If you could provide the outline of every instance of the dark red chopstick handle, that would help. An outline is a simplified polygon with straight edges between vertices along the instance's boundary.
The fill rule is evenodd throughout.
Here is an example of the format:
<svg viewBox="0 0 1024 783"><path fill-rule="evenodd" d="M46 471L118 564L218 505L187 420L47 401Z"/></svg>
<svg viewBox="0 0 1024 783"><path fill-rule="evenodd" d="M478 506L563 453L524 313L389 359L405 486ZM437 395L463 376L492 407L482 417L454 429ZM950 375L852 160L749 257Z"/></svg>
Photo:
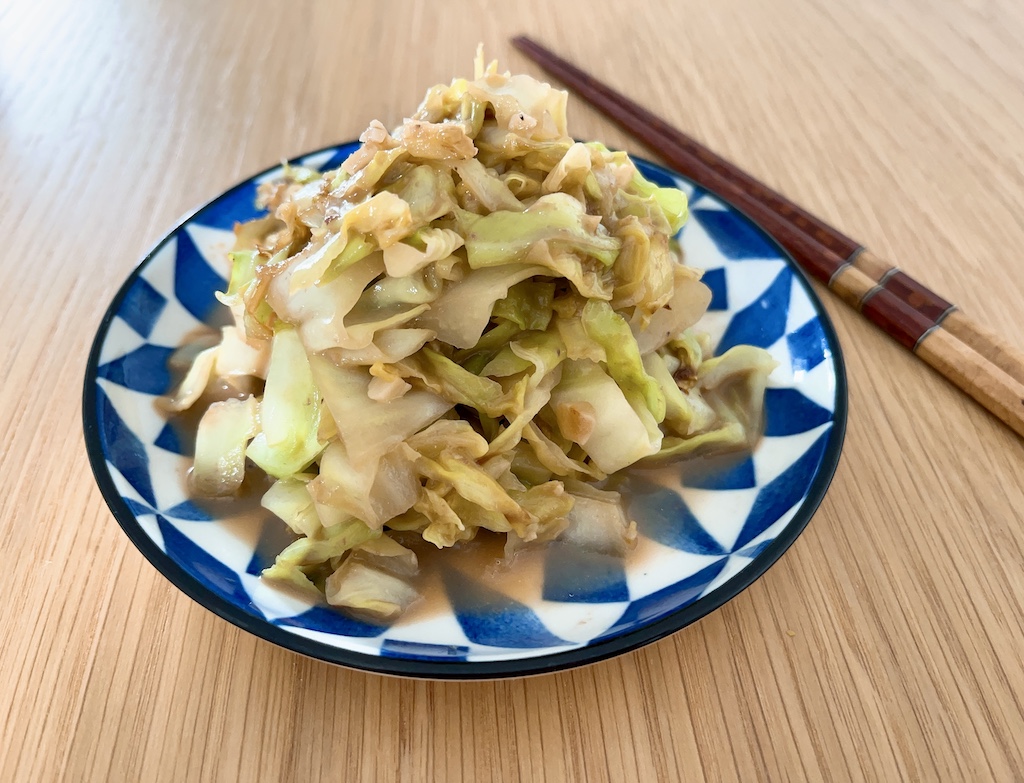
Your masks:
<svg viewBox="0 0 1024 783"><path fill-rule="evenodd" d="M955 306L901 271L895 270L887 274L882 284L883 288L896 296L925 317L937 323L941 322L948 314L954 310Z"/></svg>

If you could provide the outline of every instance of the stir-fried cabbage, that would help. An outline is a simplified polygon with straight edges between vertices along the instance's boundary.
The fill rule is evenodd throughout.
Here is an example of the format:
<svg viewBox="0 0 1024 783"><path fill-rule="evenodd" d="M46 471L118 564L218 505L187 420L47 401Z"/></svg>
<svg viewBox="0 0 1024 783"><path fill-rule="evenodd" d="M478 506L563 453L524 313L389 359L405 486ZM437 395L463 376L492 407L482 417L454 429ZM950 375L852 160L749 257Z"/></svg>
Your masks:
<svg viewBox="0 0 1024 783"><path fill-rule="evenodd" d="M274 479L261 502L297 536L263 576L324 597L328 603L373 618L394 618L417 599L417 556L395 538L416 535L437 548L453 547L485 530L507 536L506 553L550 539L602 553L624 554L637 538L619 495L602 484L612 474L641 462L747 448L760 433L764 387L774 363L764 351L744 345L712 358L705 337L693 329L710 303L700 272L684 264L674 237L688 216L684 193L646 181L625 153L573 140L566 131L566 94L527 76L501 74L478 58L476 78L433 87L413 116L391 132L375 121L360 139L363 145L333 172L288 168L281 179L261 185L258 201L270 214L236 228L229 288L218 296L234 316L218 344L199 353L166 407L178 413L195 404L209 384L228 381L255 394L210 405L199 423L192 486L198 494L224 496L239 491L248 461Z"/></svg>

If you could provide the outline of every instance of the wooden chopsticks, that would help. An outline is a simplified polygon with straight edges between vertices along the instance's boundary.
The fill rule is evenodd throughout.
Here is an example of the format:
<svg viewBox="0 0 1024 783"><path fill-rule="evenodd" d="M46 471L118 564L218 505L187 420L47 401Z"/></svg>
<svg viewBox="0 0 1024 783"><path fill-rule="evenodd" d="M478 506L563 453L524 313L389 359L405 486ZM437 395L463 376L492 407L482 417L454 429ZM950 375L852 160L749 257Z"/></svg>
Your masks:
<svg viewBox="0 0 1024 783"><path fill-rule="evenodd" d="M515 47L630 133L656 151L677 171L732 202L770 232L807 272L818 279L847 303L1024 437L1024 356L1005 340L971 320L955 306L892 265L637 104L524 35L511 40Z"/></svg>

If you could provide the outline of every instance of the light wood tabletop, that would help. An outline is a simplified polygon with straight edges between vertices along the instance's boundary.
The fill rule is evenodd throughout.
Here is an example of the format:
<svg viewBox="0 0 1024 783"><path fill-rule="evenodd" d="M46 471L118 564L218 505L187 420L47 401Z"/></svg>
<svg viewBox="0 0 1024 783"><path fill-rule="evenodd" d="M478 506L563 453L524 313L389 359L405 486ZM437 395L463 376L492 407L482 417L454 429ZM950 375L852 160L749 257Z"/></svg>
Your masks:
<svg viewBox="0 0 1024 783"><path fill-rule="evenodd" d="M830 491L805 533L766 575L722 609L659 643L589 667L525 680L454 684L403 680L346 670L282 650L219 619L174 588L131 545L100 497L87 463L79 406L90 339L114 293L144 252L187 211L276 160L357 136L373 117L397 125L430 85L470 72L477 41L511 70L541 73L508 45L510 35L527 32L662 115L957 303L982 323L1024 348L1024 6L1016 0L832 0L508 3L14 0L0 4L0 380L0 781L341 780L433 781L1020 780L1024 765L1024 441L816 284L837 329L848 365L851 412L844 454ZM572 133L652 156L580 102L570 103Z"/></svg>

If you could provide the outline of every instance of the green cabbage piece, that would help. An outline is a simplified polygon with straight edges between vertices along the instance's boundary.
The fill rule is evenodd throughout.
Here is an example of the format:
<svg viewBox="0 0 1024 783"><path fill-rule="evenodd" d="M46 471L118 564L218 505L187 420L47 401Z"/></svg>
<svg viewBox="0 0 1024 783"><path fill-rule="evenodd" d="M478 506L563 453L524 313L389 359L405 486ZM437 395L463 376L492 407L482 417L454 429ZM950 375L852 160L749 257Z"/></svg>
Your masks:
<svg viewBox="0 0 1024 783"><path fill-rule="evenodd" d="M359 234L353 234L349 238L341 252L332 260L322 275L320 280L321 284L333 281L343 272L354 264L368 256L377 249L376 243Z"/></svg>
<svg viewBox="0 0 1024 783"><path fill-rule="evenodd" d="M494 112L496 126L510 128L518 118L525 122L527 116L535 122L530 131L530 137L540 140L547 139L564 140L567 135L567 93L525 75L504 76L496 74L496 68L487 75L478 67L477 79L466 85L466 92L473 98L483 104L489 104Z"/></svg>
<svg viewBox="0 0 1024 783"><path fill-rule="evenodd" d="M573 188L578 188L585 183L592 167L592 162L590 150L585 144L577 142L570 146L561 159L548 173L542 184L544 191L548 193L557 192L568 192Z"/></svg>
<svg viewBox="0 0 1024 783"><path fill-rule="evenodd" d="M660 431L654 432L611 377L596 363L585 360L564 362L561 381L551 392L551 404L563 436L582 445L598 468L606 474L611 474L659 451L662 438Z"/></svg>
<svg viewBox="0 0 1024 783"><path fill-rule="evenodd" d="M290 294L325 281L321 279L334 262L345 250L353 234L362 237L371 236L379 248L386 248L407 236L418 226L413 217L409 203L393 193L381 191L360 204L350 206L341 219L332 224L332 234L319 245L312 245L291 259Z"/></svg>
<svg viewBox="0 0 1024 783"><path fill-rule="evenodd" d="M583 550L622 557L636 544L637 535L635 523L630 524L627 520L621 497L617 492L602 493L605 497L572 493L574 504L568 515L568 524L559 539Z"/></svg>
<svg viewBox="0 0 1024 783"><path fill-rule="evenodd" d="M592 466L570 458L565 451L544 434L542 430L532 422L523 429L523 437L531 446L538 462L553 475L572 477L583 475L599 480L606 478L604 473Z"/></svg>
<svg viewBox="0 0 1024 783"><path fill-rule="evenodd" d="M405 441L409 447L423 456L436 460L444 451L458 455L467 461L481 459L488 453L488 442L465 420L440 419L409 438Z"/></svg>
<svg viewBox="0 0 1024 783"><path fill-rule="evenodd" d="M389 188L409 206L412 231L421 229L436 219L449 214L458 207L454 193L454 184L451 173L447 168L434 165L421 165L414 168Z"/></svg>
<svg viewBox="0 0 1024 783"><path fill-rule="evenodd" d="M367 344L353 345L345 320L362 296L365 288L384 271L381 252L374 252L347 268L331 281L315 286L309 286L289 295L292 268L287 268L274 278L268 287L266 299L281 319L291 324L297 324L303 343L311 353L336 348L366 348Z"/></svg>
<svg viewBox="0 0 1024 783"><path fill-rule="evenodd" d="M372 530L359 520L350 519L322 531L322 536L316 538L308 537L300 538L288 546L276 557L273 565L262 571L262 578L295 587L314 595L319 595L319 590L309 576L334 559L339 558L351 549L379 535L379 531Z"/></svg>
<svg viewBox="0 0 1024 783"><path fill-rule="evenodd" d="M453 404L439 395L427 390L413 389L401 397L387 402L379 402L369 398L368 391L372 377L366 369L361 367L339 367L324 356L314 355L311 361L312 372L324 401L338 427L339 437L344 442L348 456L359 462L369 462L378 458L435 421L450 410Z"/></svg>
<svg viewBox="0 0 1024 783"><path fill-rule="evenodd" d="M599 223L592 231L585 225L586 211L579 201L559 192L541 197L523 212L500 211L483 216L461 211L457 215L465 236L469 263L472 268L490 267L522 261L537 242L548 242L560 249L570 250L594 259L606 266L613 264L621 247L621 240L601 232Z"/></svg>
<svg viewBox="0 0 1024 783"><path fill-rule="evenodd" d="M555 531L551 530L552 526L558 526L560 532L567 523L566 517L573 510L576 499L566 491L563 482L555 480L534 486L522 491L511 491L510 495L520 504L521 508L537 519L537 535L545 534L556 535Z"/></svg>
<svg viewBox="0 0 1024 783"><path fill-rule="evenodd" d="M255 265L257 254L255 250L235 250L228 254L232 264L228 287L226 295L230 297L240 294L256 279Z"/></svg>
<svg viewBox="0 0 1024 783"><path fill-rule="evenodd" d="M393 148L377 151L365 166L354 175L337 182L332 189L352 201L371 195L374 188L396 164L408 158L408 152L399 145Z"/></svg>
<svg viewBox="0 0 1024 783"><path fill-rule="evenodd" d="M453 359L466 369L479 375L490 375L480 370L491 358L508 347L509 342L519 334L521 330L516 323L496 318L496 323L488 331L484 333L473 347L454 352Z"/></svg>
<svg viewBox="0 0 1024 783"><path fill-rule="evenodd" d="M271 476L282 478L301 471L309 465L326 446L317 437L320 421L320 392L314 380L305 351L295 329L283 326L274 335L264 394L259 407L260 429L246 451L246 456Z"/></svg>
<svg viewBox="0 0 1024 783"><path fill-rule="evenodd" d="M566 349L568 358L576 360L585 359L603 363L607 361L607 355L603 346L588 335L579 316L575 316L568 318L559 318L554 322Z"/></svg>
<svg viewBox="0 0 1024 783"><path fill-rule="evenodd" d="M359 520L350 519L342 523L323 530L321 538L306 537L296 540L282 551L275 560L275 566L299 566L303 567L323 564L357 546L380 535L379 531L373 530Z"/></svg>
<svg viewBox="0 0 1024 783"><path fill-rule="evenodd" d="M631 185L634 191L644 197L653 199L663 213L668 224L668 233L673 236L682 228L689 216L687 197L680 189L658 186L646 179L640 172L635 171Z"/></svg>
<svg viewBox="0 0 1024 783"><path fill-rule="evenodd" d="M664 438L661 448L643 461L651 463L703 456L711 454L721 454L741 450L748 447L748 434L744 427L737 422L730 422L718 428L686 438L670 436Z"/></svg>
<svg viewBox="0 0 1024 783"><path fill-rule="evenodd" d="M685 436L691 432L695 415L693 405L677 384L667 367L664 359L659 353L651 353L643 358L643 365L649 376L659 385L665 402L665 415L663 421L673 431L681 436Z"/></svg>
<svg viewBox="0 0 1024 783"><path fill-rule="evenodd" d="M739 423L743 428L750 444L759 435L762 428L764 398L768 377L778 364L765 349L747 345L741 345L732 347L722 355L703 361L698 372L698 385L704 398L715 411L722 421Z"/></svg>
<svg viewBox="0 0 1024 783"><path fill-rule="evenodd" d="M586 335L602 346L605 352L608 372L628 397L638 395L644 402L657 424L664 420L666 412L665 397L660 385L644 369L639 349L628 324L622 316L615 312L607 302L591 300L583 307L582 322Z"/></svg>
<svg viewBox="0 0 1024 783"><path fill-rule="evenodd" d="M629 216L619 222L614 234L623 240L622 249L614 267L615 283L612 302L617 311L634 305L642 318L648 318L670 302L674 292L674 273L676 268L683 268L676 264L669 251L667 235L652 233L650 227L634 216Z"/></svg>
<svg viewBox="0 0 1024 783"><path fill-rule="evenodd" d="M310 537L318 535L323 528L312 497L307 490L307 483L314 476L299 474L276 481L270 486L261 499L261 506L270 511L287 524L294 533Z"/></svg>
<svg viewBox="0 0 1024 783"><path fill-rule="evenodd" d="M270 355L269 345L265 342L254 344L243 339L237 327L227 326L221 329L221 343L217 346L213 370L213 374L221 378L232 379L250 377L265 378Z"/></svg>
<svg viewBox="0 0 1024 783"><path fill-rule="evenodd" d="M518 448L511 452L513 458L511 466L512 473L523 483L528 486L543 484L554 477L554 472L539 459L534 449ZM524 430L524 437L527 437L526 430Z"/></svg>
<svg viewBox="0 0 1024 783"><path fill-rule="evenodd" d="M518 414L522 409L522 396L525 392L525 380L508 391L504 390L501 385L492 379L475 375L441 354L426 347L419 352L396 365L399 370L422 381L426 387L451 403L469 406L488 416L495 417L507 414Z"/></svg>
<svg viewBox="0 0 1024 783"><path fill-rule="evenodd" d="M257 425L257 405L255 399L250 396L243 400L229 399L211 404L201 419L197 431L193 467L189 477L190 487L203 496L228 496L237 492L245 476L246 445L255 433Z"/></svg>
<svg viewBox="0 0 1024 783"><path fill-rule="evenodd" d="M536 280L525 280L514 285L509 289L506 296L495 303L492 313L493 317L502 318L518 325L520 329L542 331L547 329L552 317L552 305L555 289L555 283Z"/></svg>
<svg viewBox="0 0 1024 783"><path fill-rule="evenodd" d="M309 577L301 567L291 564L280 564L275 563L261 572L262 578L279 585L291 587L314 598L319 598L321 593L317 586Z"/></svg>
<svg viewBox="0 0 1024 783"><path fill-rule="evenodd" d="M330 605L348 609L369 619L385 622L395 619L414 601L419 597L419 593L406 581L381 569L372 568L358 561L349 559L325 582L325 597Z"/></svg>
<svg viewBox="0 0 1024 783"><path fill-rule="evenodd" d="M674 291L667 305L649 317L634 317L630 323L639 351L644 355L659 349L694 325L704 313L711 300L711 290L699 280L700 272L677 264L673 270L674 278Z"/></svg>
<svg viewBox="0 0 1024 783"><path fill-rule="evenodd" d="M515 354L510 345L506 345L497 352L480 370L478 374L489 377L502 378L511 376L528 371L533 366L530 361Z"/></svg>
<svg viewBox="0 0 1024 783"><path fill-rule="evenodd" d="M479 160L473 158L459 162L454 167L461 178L463 183L477 200L481 204L490 212L495 212L503 210L515 212L522 212L525 208L508 187L495 173L487 169Z"/></svg>
<svg viewBox="0 0 1024 783"><path fill-rule="evenodd" d="M418 317L415 325L434 331L438 339L457 348L468 349L477 345L491 318L496 302L506 297L511 287L520 282L546 271L544 267L536 265L508 264L471 272L465 278L449 285L441 296L431 305L430 309Z"/></svg>
<svg viewBox="0 0 1024 783"><path fill-rule="evenodd" d="M451 492L444 498L469 532L482 529L497 533L506 534L513 530L511 523L500 511L485 508L467 499L455 492ZM521 524L522 529L526 529L529 522L528 516Z"/></svg>
<svg viewBox="0 0 1024 783"><path fill-rule="evenodd" d="M406 239L390 246L383 251L384 264L389 277L405 277L421 270L433 263L447 258L465 243L463 239L456 231L442 228L422 228Z"/></svg>
<svg viewBox="0 0 1024 783"><path fill-rule="evenodd" d="M421 456L417 463L418 468L424 476L431 480L451 487L457 494L486 510L500 513L513 525L526 519L527 515L518 503L514 501L495 479L490 476L475 463L465 462L443 452L436 461Z"/></svg>
<svg viewBox="0 0 1024 783"><path fill-rule="evenodd" d="M216 364L217 356L220 351L220 345L200 351L195 357L184 378L172 396L161 399L161 406L168 411L180 412L189 409L202 395L208 385Z"/></svg>
<svg viewBox="0 0 1024 783"><path fill-rule="evenodd" d="M421 534L424 539L439 548L450 547L461 541L470 540L475 534L476 527L468 527L440 493L429 488L424 488L414 508L424 516L428 521Z"/></svg>
<svg viewBox="0 0 1024 783"><path fill-rule="evenodd" d="M372 529L379 530L390 519L409 510L416 501L420 487L417 471L416 454L404 444L374 459L353 460L342 441L334 441L327 448L321 458L319 475L309 483L309 492L318 503L337 508L362 521Z"/></svg>
<svg viewBox="0 0 1024 783"><path fill-rule="evenodd" d="M329 349L326 353L332 361L341 366L370 366L376 364L393 364L415 353L437 335L428 329L410 328L391 328L377 331L370 345L360 349Z"/></svg>
<svg viewBox="0 0 1024 783"><path fill-rule="evenodd" d="M519 358L533 365L534 371L527 377L522 407L509 421L508 426L491 442L489 454L501 453L517 445L523 430L551 399L551 391L561 378L560 365L566 356L565 348L556 332L533 332L510 344L511 351Z"/></svg>

